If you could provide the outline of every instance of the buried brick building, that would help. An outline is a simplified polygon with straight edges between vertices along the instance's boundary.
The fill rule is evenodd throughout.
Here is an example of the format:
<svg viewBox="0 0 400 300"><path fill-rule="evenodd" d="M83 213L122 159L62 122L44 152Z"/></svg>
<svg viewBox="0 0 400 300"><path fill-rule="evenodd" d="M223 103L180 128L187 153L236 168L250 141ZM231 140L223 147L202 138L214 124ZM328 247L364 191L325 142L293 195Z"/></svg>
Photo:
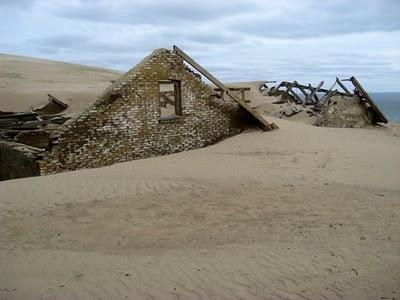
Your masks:
<svg viewBox="0 0 400 300"><path fill-rule="evenodd" d="M203 82L199 74L193 72L176 52L165 49L160 49L155 51L108 88L93 104L63 124L56 130L45 136L45 141L41 139L39 148L34 138L23 144L8 140L0 142L0 180L56 173L63 171L106 166L115 163L173 153L207 146L224 138L240 133L244 128L260 124L260 116L254 117L252 110L235 98L217 97L210 86ZM38 130L25 131L35 136L46 131L50 123L43 123ZM261 119L264 126L269 124ZM44 114L40 120L47 119Z"/></svg>

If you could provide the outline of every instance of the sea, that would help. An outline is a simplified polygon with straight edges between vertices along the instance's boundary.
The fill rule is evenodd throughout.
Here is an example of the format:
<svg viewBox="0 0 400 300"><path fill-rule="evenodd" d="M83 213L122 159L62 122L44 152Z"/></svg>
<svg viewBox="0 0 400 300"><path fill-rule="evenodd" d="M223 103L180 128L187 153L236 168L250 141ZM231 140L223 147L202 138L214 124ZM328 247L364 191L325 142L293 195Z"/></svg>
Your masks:
<svg viewBox="0 0 400 300"><path fill-rule="evenodd" d="M374 93L370 93L370 95L389 120L391 122L396 123L400 123L400 92L378 92Z"/></svg>

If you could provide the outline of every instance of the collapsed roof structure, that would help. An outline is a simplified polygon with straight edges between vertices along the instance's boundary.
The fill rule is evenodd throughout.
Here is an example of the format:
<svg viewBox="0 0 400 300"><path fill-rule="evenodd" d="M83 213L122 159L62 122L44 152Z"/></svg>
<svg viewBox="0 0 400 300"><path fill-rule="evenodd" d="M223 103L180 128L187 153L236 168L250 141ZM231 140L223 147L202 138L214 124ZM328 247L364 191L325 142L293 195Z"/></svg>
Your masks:
<svg viewBox="0 0 400 300"><path fill-rule="evenodd" d="M62 125L71 118L63 113L69 106L49 93L48 96L48 103L41 107L25 112L4 112L0 111L0 139L24 144L39 148L49 148L49 142L54 134L59 131Z"/></svg>
<svg viewBox="0 0 400 300"><path fill-rule="evenodd" d="M341 80L337 77L333 86L329 89L323 88L324 81L322 81L316 86L300 84L296 81L291 82L283 81L275 86L269 87L268 85L275 82L271 81L267 81L260 87L260 91L264 94L269 96L278 97L274 104L291 103L295 104L289 113L282 111L281 117L285 114L287 116L295 114L301 111L303 107L311 107L310 112L318 117L315 123L318 126L341 127L362 127L369 125L380 123L388 123L388 119L354 76L350 78ZM347 88L344 82L348 82L352 84L353 93L350 88ZM337 85L339 88L334 89Z"/></svg>

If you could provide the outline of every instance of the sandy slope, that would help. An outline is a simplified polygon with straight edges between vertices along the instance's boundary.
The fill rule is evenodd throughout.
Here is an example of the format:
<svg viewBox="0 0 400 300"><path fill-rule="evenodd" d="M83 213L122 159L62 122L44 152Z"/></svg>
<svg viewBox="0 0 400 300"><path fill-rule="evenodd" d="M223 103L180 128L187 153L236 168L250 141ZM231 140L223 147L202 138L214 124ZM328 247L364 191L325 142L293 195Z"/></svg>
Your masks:
<svg viewBox="0 0 400 300"><path fill-rule="evenodd" d="M207 148L161 157L118 164L108 167L47 176L0 182L0 299L135 299L146 298L169 299L175 298L244 299L398 299L400 294L400 126L375 129L346 129L320 128L278 119L273 119L281 128L273 132L248 131ZM77 67L76 76L60 78L57 85L60 91L75 91L76 83L85 88L85 81ZM44 76L36 86L40 88L46 80ZM34 73L28 83L36 80Z"/></svg>
<svg viewBox="0 0 400 300"><path fill-rule="evenodd" d="M43 177L0 182L0 270L0 298L131 298L202 298L339 299L369 299L398 298L400 291L400 227L399 208L400 133L398 128L369 130L320 128L275 119L281 129L271 133L251 131L229 139L208 148L155 158L130 162L99 169L85 170Z"/></svg>

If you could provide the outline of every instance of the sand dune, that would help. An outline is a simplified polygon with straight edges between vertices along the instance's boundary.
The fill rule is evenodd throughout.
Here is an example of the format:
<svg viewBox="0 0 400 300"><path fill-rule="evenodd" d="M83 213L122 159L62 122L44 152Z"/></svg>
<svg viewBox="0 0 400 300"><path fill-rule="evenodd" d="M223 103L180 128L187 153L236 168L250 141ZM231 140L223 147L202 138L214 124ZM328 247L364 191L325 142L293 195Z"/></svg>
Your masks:
<svg viewBox="0 0 400 300"><path fill-rule="evenodd" d="M83 170L48 176L0 182L0 299L205 299L398 299L400 292L400 187L399 183L400 157L400 127L396 125L372 129L347 129L321 128L273 118L281 129L272 132L248 131L207 148L160 157L123 163L97 169ZM69 89L67 83L59 89Z"/></svg>
<svg viewBox="0 0 400 300"><path fill-rule="evenodd" d="M66 102L70 106L69 111L72 112L78 111L83 107L95 99L98 94L99 94L111 84L110 80L115 80L119 78L122 73L117 71L59 62L11 55L0 54L0 110L7 111L22 111L47 103L47 93L50 93Z"/></svg>
<svg viewBox="0 0 400 300"><path fill-rule="evenodd" d="M208 148L161 157L130 162L99 169L85 170L49 176L1 182L0 223L1 248L0 253L0 296L9 299L30 296L34 298L155 298L245 298L318 299L325 298L378 299L382 297L395 297L399 292L400 263L399 256L399 200L398 171L400 167L398 130L370 130L318 128L274 119L282 129L273 133L247 132Z"/></svg>

